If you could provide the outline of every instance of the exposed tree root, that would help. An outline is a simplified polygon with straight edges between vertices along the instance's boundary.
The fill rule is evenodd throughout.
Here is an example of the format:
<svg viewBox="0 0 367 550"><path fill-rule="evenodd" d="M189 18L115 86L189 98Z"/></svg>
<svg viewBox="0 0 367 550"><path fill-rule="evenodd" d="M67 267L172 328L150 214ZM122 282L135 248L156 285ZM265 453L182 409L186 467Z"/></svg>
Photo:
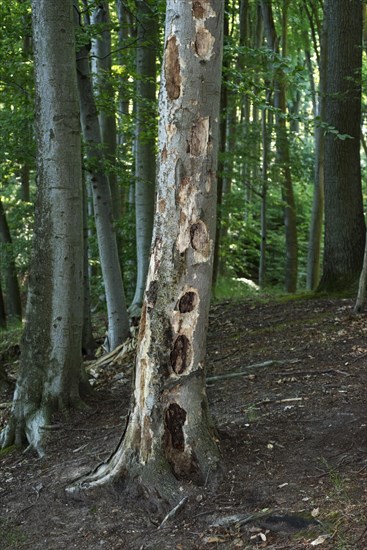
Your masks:
<svg viewBox="0 0 367 550"><path fill-rule="evenodd" d="M52 407L45 405L39 408L23 405L15 396L14 399L12 412L7 425L0 434L0 448L5 448L14 445L18 448L28 445L27 449L34 449L41 458L46 454L46 449L50 436L50 432L49 427L52 422L52 414L60 410L64 413L70 408L85 410L88 406L79 398L75 398L67 406L62 400L58 400Z"/></svg>

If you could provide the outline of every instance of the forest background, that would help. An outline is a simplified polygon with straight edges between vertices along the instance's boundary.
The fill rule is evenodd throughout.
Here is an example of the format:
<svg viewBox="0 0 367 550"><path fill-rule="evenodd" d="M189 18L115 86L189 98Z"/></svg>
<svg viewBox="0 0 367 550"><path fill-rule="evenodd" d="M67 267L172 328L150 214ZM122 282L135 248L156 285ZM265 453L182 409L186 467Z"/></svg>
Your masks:
<svg viewBox="0 0 367 550"><path fill-rule="evenodd" d="M57 391L51 387L49 400L78 401L66 380L72 377L81 392L83 377L78 356L80 345L72 335L82 331L82 350L88 356L95 350L92 313L107 317L104 350L109 351L122 344L129 334L130 319L138 318L143 304L153 227L157 153L162 164L170 154L165 145L158 148L158 95L160 79L167 79L170 99L179 99L180 82L170 75L170 52L176 50L163 36L165 4L158 2L91 2L73 3L78 89L69 78L76 59L58 60L56 39L47 18L33 21L34 38L40 37L40 53L33 52L31 10L28 1L13 1L3 8L0 129L2 133L0 219L1 255L0 320L2 327L21 320L33 242L34 272L28 298L28 328L23 338L23 350L33 350L28 358L23 353L23 365L41 362L45 373L53 353L59 349L62 378L56 368L53 375L61 385ZM366 149L363 128L362 90L364 81L362 4L310 0L273 2L244 0L225 4L223 70L219 127L220 139L217 180L217 227L214 252L213 293L220 296L221 288L282 288L291 293L301 288L331 292L356 290L363 263L365 228L363 208L361 147ZM47 138L55 138L48 121L73 120L79 104L81 125L72 135L83 133L84 191L80 197L76 188L54 195L51 180L56 173L49 165ZM49 71L57 71L60 62L60 76L51 82L71 112L42 112ZM194 41L195 54L204 68L207 61L206 29ZM208 231L201 221L190 225L191 245L195 251ZM56 165L68 167L61 152L71 138L66 132L54 153ZM211 8L195 2L191 11L196 22L204 18ZM201 82L204 103L215 88L215 79ZM184 314L196 305L191 290L185 298ZM79 140L75 140L75 157L68 162L77 175ZM205 122L194 122L190 140L205 129ZM183 224L192 200L188 195L178 223ZM35 119L38 123L38 176L36 168ZM35 225L33 215L37 186L39 217ZM54 58L47 59L50 45L56 47ZM145 295L156 297L156 282ZM51 37L44 37L42 25L50 27ZM173 352L181 356L184 339ZM191 156L202 156L197 143ZM168 60L161 71L163 50ZM83 319L78 318L76 310L83 307ZM170 234L160 237L168 245ZM63 244L65 230L70 241ZM201 262L208 257L205 246ZM35 66L38 97L34 85ZM155 208L165 208L165 200ZM79 239L83 225L84 240ZM210 137L216 148L216 136Z"/></svg>
<svg viewBox="0 0 367 550"><path fill-rule="evenodd" d="M219 158L217 250L214 269L215 293L219 296L245 286L248 279L263 288L316 289L319 282L323 243L322 235L324 139L331 135L340 145L338 154L346 165L345 172L353 175L355 161L348 151L349 142L356 141L346 121L343 128L327 122L322 111L329 96L325 92L326 72L332 63L326 64L327 29L323 19L323 3L317 0L275 1L272 6L275 25L275 42L270 44L259 1L226 2L224 61L221 106L221 150ZM164 2L149 2L147 11L138 4L117 2L84 2L85 20L80 40L90 42L95 97L103 136L98 146L111 190L120 261L127 300L133 307L141 305L141 280L136 283L137 257L147 255L150 243L154 193L157 122L157 99L163 43ZM1 262L1 323L21 317L21 298L26 290L31 248L35 189L34 87L30 8L28 1L13 1L2 7L1 64L0 86L1 176L0 230ZM100 266L91 194L87 192L88 211L87 223L89 277L93 309L101 311L105 306L105 283ZM360 229L354 234L356 265L349 281L338 286L346 289L361 267ZM357 65L349 77L349 88L355 89L365 81ZM336 98L349 119L348 91L341 90ZM348 210L349 219L340 219L336 210L329 216L345 227L356 214L353 208ZM339 68L347 51L344 36L340 52L328 52L334 57L340 54ZM325 161L325 174L335 162L329 154ZM343 198L349 201L362 191L358 189ZM366 150L361 116L361 146ZM334 285L329 281L326 285L330 291ZM284 126L284 136L278 131Z"/></svg>

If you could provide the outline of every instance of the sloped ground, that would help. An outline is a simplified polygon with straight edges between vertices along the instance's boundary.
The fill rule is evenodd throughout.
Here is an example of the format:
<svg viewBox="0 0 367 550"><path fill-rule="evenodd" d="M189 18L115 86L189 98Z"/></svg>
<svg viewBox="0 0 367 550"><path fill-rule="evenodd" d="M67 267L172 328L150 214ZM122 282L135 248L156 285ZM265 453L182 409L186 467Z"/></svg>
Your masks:
<svg viewBox="0 0 367 550"><path fill-rule="evenodd" d="M208 392L221 443L223 474L215 489L209 476L207 485L188 501L179 513L158 529L161 519L143 511L139 502L128 501L122 494L105 492L98 500L79 502L66 498L64 488L74 478L106 459L117 444L122 431L130 400L132 354L119 366L102 370L88 412L72 414L67 420L55 418L55 429L50 432L50 452L48 458L41 460L29 453L23 454L14 451L0 456L0 549L155 549L293 549L313 548L346 550L367 548L367 422L366 407L367 321L365 316L355 317L351 314L352 302L348 300L315 299L261 303L251 300L221 303L211 309L208 345Z"/></svg>

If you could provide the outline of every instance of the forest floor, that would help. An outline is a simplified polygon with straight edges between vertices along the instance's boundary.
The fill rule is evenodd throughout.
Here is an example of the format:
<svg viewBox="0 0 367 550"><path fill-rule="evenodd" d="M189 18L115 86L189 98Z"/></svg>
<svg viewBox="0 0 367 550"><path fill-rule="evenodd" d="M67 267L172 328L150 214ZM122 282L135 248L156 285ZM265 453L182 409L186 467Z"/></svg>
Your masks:
<svg viewBox="0 0 367 550"><path fill-rule="evenodd" d="M65 487L77 476L92 469L108 457L120 438L130 401L132 352L121 365L107 367L96 374L95 394L89 399L89 411L72 413L67 419L55 418L56 430L52 431L48 457L41 459L31 453L9 452L0 456L0 550L17 549L117 549L136 550L249 549L261 548L294 550L317 547L326 550L367 549L367 416L366 412L367 362L367 318L352 316L352 300L317 298L261 301L254 299L221 302L211 308L208 344L208 393L221 444L223 476L215 488L210 482L191 498L177 515L158 528L162 519L146 513L139 502L127 500L122 493L105 493L99 500L75 501L66 496ZM4 358L12 371L14 358ZM212 378L242 372L233 378ZM3 407L1 425L9 412ZM12 400L9 393L2 401Z"/></svg>

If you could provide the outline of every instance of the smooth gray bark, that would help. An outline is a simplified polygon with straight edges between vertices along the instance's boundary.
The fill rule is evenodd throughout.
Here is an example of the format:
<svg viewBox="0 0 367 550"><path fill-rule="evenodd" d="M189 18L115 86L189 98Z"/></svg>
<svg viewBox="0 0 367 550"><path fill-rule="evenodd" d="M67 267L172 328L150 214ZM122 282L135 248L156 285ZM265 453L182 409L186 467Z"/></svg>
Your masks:
<svg viewBox="0 0 367 550"><path fill-rule="evenodd" d="M324 201L324 153L325 137L322 124L325 120L325 88L327 59L326 40L326 27L325 21L320 38L319 71L319 76L318 99L316 97L316 92L313 77L313 69L308 51L306 53L306 59L309 69L311 88L313 95L313 110L315 118L318 117L318 121L316 120L314 135L315 150L314 171L314 186L313 203L311 216L307 262L307 273L306 286L307 290L315 290L320 280L321 260L321 249L323 225Z"/></svg>
<svg viewBox="0 0 367 550"><path fill-rule="evenodd" d="M77 56L78 85L80 102L81 121L86 147L86 152L88 161L87 168L90 177L92 192L94 213L100 260L107 304L108 326L108 341L106 345L108 351L114 349L126 339L129 333L129 324L124 290L119 259L115 227L113 222L112 199L108 180L104 166L104 157L101 145L101 136L97 110L93 93L88 49L85 45L78 51Z"/></svg>
<svg viewBox="0 0 367 550"><path fill-rule="evenodd" d="M208 416L208 407L205 389L205 346L210 295L215 232L216 167L222 51L222 19L224 6L222 0L190 3L168 0L163 65L160 96L159 173L152 251L138 340L134 402L125 433L115 453L91 474L69 489L70 493L94 489L107 484L120 481L133 490L138 488L160 508L182 501L180 488L186 481L202 484L210 481L217 467L219 456L216 442ZM190 483L184 486L190 491Z"/></svg>
<svg viewBox="0 0 367 550"><path fill-rule="evenodd" d="M121 208L120 193L117 185L116 170L116 154L117 136L114 91L111 79L111 69L112 65L111 54L111 21L108 1L104 0L99 3L98 7L93 11L91 19L91 24L98 25L103 28L102 33L97 38L92 40L92 46L91 51L93 62L93 71L95 75L97 94L101 96L99 112L98 116L99 120L104 154L106 161L106 170L108 177L111 192L113 216L115 221L119 220L121 216Z"/></svg>
<svg viewBox="0 0 367 550"><path fill-rule="evenodd" d="M50 423L52 412L81 404L80 391L83 380L81 360L83 243L82 224L82 182L80 128L75 63L75 45L72 0L32 0L32 16L35 62L37 141L37 196L35 216L35 228L25 327L21 347L21 361L10 420L1 435L2 446L27 442L42 455L44 451L45 437L44 426Z"/></svg>
<svg viewBox="0 0 367 550"><path fill-rule="evenodd" d="M153 225L156 169L156 145L155 141L156 129L155 119L157 115L156 108L156 52L158 37L157 15L154 11L156 1L137 0L137 35L138 39L136 53L136 89L137 93L136 106L135 149L135 200L136 234L137 274L135 293L129 309L131 316L140 315L148 271Z"/></svg>

